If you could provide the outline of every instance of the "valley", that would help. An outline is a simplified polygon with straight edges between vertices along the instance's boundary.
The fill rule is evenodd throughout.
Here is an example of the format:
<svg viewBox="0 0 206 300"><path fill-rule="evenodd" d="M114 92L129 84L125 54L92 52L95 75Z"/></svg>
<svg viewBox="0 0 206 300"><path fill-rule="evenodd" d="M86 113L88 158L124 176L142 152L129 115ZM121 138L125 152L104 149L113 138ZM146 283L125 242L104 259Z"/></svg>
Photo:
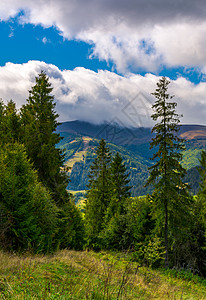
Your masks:
<svg viewBox="0 0 206 300"><path fill-rule="evenodd" d="M153 136L149 128L131 128L121 127L117 124L109 124L93 125L91 123L76 121L62 123L58 128L58 132L63 138L57 147L65 150L65 163L69 168L70 182L68 186L68 190L78 192L79 196L83 196L82 189L84 192L87 188L89 170L95 156L95 149L98 143L101 138L105 138L113 156L117 151L121 155L126 166L129 174L132 196L140 196L152 192L152 187L147 188L143 187L149 174L148 167L152 165L151 158L155 150L150 150L150 142ZM179 132L179 137L185 139L185 149L183 152L182 166L188 171L184 181L190 184L192 193L196 194L198 189L199 174L196 168L199 164L200 155L202 150L206 148L206 126L196 125L181 125Z"/></svg>

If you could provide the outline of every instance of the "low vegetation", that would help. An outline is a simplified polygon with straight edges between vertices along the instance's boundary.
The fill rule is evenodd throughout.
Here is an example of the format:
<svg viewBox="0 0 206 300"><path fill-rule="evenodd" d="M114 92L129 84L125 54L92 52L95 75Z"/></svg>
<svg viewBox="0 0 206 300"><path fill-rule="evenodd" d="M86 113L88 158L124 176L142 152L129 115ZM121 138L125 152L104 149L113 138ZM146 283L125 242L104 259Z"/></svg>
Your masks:
<svg viewBox="0 0 206 300"><path fill-rule="evenodd" d="M0 299L24 300L45 299L68 300L93 299L97 300L140 299L163 299L202 300L206 299L206 281L197 276L193 275L189 272L183 271L178 273L174 270L167 271L163 270L154 270L140 266L136 263L131 261L128 254L114 254L103 252L98 253L81 251L79 252L65 250L49 256L36 256L24 255L20 256L12 255L0 252Z"/></svg>

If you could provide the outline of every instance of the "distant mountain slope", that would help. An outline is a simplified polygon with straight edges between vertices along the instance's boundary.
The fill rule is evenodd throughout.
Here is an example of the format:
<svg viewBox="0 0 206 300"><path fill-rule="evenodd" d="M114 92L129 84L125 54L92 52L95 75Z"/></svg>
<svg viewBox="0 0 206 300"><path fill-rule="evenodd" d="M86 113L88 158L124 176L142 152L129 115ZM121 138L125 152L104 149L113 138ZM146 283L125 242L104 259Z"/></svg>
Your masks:
<svg viewBox="0 0 206 300"><path fill-rule="evenodd" d="M107 142L113 154L118 151L121 155L130 175L130 184L133 186L132 191L132 195L142 195L151 191L151 188L144 188L144 184L149 175L148 168L152 163L150 159L155 151L155 149L151 150L149 142L153 135L150 128L124 128L115 123L96 125L86 122L75 121L71 122L65 122L58 127L58 131L64 138L59 145L60 148L65 149L65 162L67 166L71 168L70 173L70 182L68 189L77 191L80 190L85 190L88 183L88 172L95 155L95 149L98 144L100 138L104 138ZM185 181L190 183L192 187L192 192L197 193L199 177L195 168L199 163L201 151L206 148L206 126L196 125L182 125L179 132L179 136L186 139L186 149L183 153L183 159L182 164L188 171Z"/></svg>
<svg viewBox="0 0 206 300"><path fill-rule="evenodd" d="M76 121L72 121L70 122L65 122L58 126L57 132L64 132L76 135L88 136L99 139L104 138L109 142L119 145L137 145L145 143L151 140L153 135L151 132L151 128L146 128L142 127L136 128L122 127L118 125L118 124L114 122L97 125L88 122ZM200 125L181 125L178 134L181 137L187 140L196 139L206 139L206 126Z"/></svg>
<svg viewBox="0 0 206 300"><path fill-rule="evenodd" d="M70 182L67 189L77 191L86 189L88 182L88 175L90 167L94 159L96 146L98 145L99 141L98 139L93 139L90 137L82 136L78 136L74 137L74 134L70 134L68 133L62 133L66 136L58 145L61 149L65 149L66 154L65 159L65 164L71 168L70 173ZM126 166L129 174L130 184L132 187L132 195L144 195L152 189L150 188L144 188L144 184L149 175L148 168L151 164L151 162L140 156L129 151L123 147L109 143L107 143L113 156L117 151L121 155Z"/></svg>
<svg viewBox="0 0 206 300"><path fill-rule="evenodd" d="M65 122L60 125L57 130L59 132L63 132L72 134L92 137L98 139L104 138L105 140L114 144L119 145L137 144L147 142L151 139L152 136L150 128L134 128L122 127L115 123L106 123L98 125L92 124L87 122L75 121Z"/></svg>
<svg viewBox="0 0 206 300"><path fill-rule="evenodd" d="M185 139L188 140L199 139L203 138L206 139L206 126L200 125L182 125L180 128L179 135L180 137Z"/></svg>

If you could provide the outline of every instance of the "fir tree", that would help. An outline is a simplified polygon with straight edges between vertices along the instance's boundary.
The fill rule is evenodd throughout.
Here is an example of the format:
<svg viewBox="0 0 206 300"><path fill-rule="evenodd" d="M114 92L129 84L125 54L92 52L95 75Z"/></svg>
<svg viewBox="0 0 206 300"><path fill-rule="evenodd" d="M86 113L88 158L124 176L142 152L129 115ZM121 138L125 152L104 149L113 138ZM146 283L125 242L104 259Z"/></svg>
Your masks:
<svg viewBox="0 0 206 300"><path fill-rule="evenodd" d="M58 115L55 111L54 95L51 95L52 89L51 85L47 76L44 72L41 72L37 78L36 76L36 83L29 92L29 97L27 100L27 104L23 106L21 111L23 128L23 141L26 147L27 153L38 173L40 181L51 191L53 197L57 203L63 203L69 199L66 191L66 187L68 183L68 179L63 167L64 156L61 150L56 147L56 146L62 138L55 132L58 125L57 119Z"/></svg>
<svg viewBox="0 0 206 300"><path fill-rule="evenodd" d="M200 188L198 193L199 197L201 197L205 199L206 201L206 151L202 151L201 153L201 157L199 161L200 161L200 168L199 166L198 171L200 175L200 179L201 181L199 185L200 185Z"/></svg>
<svg viewBox="0 0 206 300"><path fill-rule="evenodd" d="M154 165L150 167L150 175L147 184L154 184L154 189L153 198L154 204L153 209L156 219L157 226L159 223L159 228L163 228L165 251L165 267L168 267L169 263L169 259L168 255L169 251L170 241L168 240L169 236L174 242L181 230L181 224L187 214L189 202L188 199L188 189L182 180L186 172L180 163L182 156L181 152L184 148L182 140L178 138L176 134L179 129L179 115L175 112L177 103L169 101L174 97L167 93L169 82L165 77L162 77L157 84L157 88L154 93L151 94L155 96L156 100L153 106L154 114L151 116L154 121L160 120L158 124L157 122L151 131L157 134L152 140L150 144L151 148L157 147L157 152L153 155Z"/></svg>
<svg viewBox="0 0 206 300"><path fill-rule="evenodd" d="M206 274L206 266L205 262L206 252L206 151L202 151L200 161L200 166L198 167L198 171L200 175L200 180L201 180L199 184L200 187L197 196L194 203L193 212L194 216L192 224L193 231L191 235L193 238L193 243L192 247L191 252L193 255L196 264L195 268L196 267L199 271L204 277Z"/></svg>
<svg viewBox="0 0 206 300"><path fill-rule="evenodd" d="M1 98L0 100L0 144L1 146L4 142L5 128L5 109L4 104Z"/></svg>
<svg viewBox="0 0 206 300"><path fill-rule="evenodd" d="M104 225L104 220L107 209L110 202L111 192L110 168L111 156L109 148L107 147L104 139L102 139L99 144L96 150L96 157L91 167L89 178L89 186L88 184L89 189L87 193L87 197L85 217L86 225L86 230L88 238L88 243L94 245L94 247L97 242L98 244L97 240L98 236Z"/></svg>
<svg viewBox="0 0 206 300"><path fill-rule="evenodd" d="M114 215L119 215L123 213L124 211L124 206L126 199L130 197L130 192L129 192L131 188L128 184L130 180L128 178L129 174L125 172L128 171L122 161L122 157L120 156L118 152L117 152L111 163L111 168L110 170L111 174L111 178L112 196L109 207L109 214Z"/></svg>
<svg viewBox="0 0 206 300"><path fill-rule="evenodd" d="M41 251L45 252L51 250L53 237L56 229L57 229L57 207L53 202L49 193L43 185L38 181L36 172L32 168L32 164L28 161L24 146L16 143L6 145L0 149L0 204L0 244L2 248L19 251L24 250Z"/></svg>
<svg viewBox="0 0 206 300"><path fill-rule="evenodd" d="M126 173L127 170L125 166L122 161L122 158L117 151L110 165L110 174L111 194L110 199L107 210L104 220L104 227L100 235L101 237L102 247L109 249L123 249L126 245L125 241L127 240L125 232L127 231L127 223L126 212L127 214L126 206L126 202L130 196L130 186L128 186L129 181L128 178L129 174Z"/></svg>
<svg viewBox="0 0 206 300"><path fill-rule="evenodd" d="M10 143L18 142L20 140L21 132L21 128L20 117L17 111L15 102L12 100L10 100L5 107L4 112L4 122L5 138L5 142Z"/></svg>

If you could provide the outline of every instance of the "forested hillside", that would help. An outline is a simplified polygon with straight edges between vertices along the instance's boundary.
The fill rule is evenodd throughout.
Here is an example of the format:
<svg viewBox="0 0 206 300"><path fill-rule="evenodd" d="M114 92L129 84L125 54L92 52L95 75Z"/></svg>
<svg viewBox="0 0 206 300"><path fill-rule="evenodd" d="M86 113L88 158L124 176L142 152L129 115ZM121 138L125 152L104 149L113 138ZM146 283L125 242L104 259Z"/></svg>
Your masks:
<svg viewBox="0 0 206 300"><path fill-rule="evenodd" d="M88 172L95 155L95 150L97 145L101 136L106 137L107 132L107 136L108 144L113 154L119 152L121 155L129 173L130 182L132 187L131 192L133 196L145 195L152 191L152 187L143 187L149 174L148 167L152 165L152 161L150 159L155 151L155 149L150 149L150 143L152 136L151 129L147 128L131 129L133 128L122 128L114 124L110 124L94 125L89 123L77 121L67 122L60 125L57 130L63 138L58 145L62 150L65 149L65 161L67 166L70 167L70 181L68 187L69 190L73 190L75 191L87 189L88 179ZM202 150L206 149L206 126L190 125L181 125L179 135L181 137L187 138L185 144L186 147L183 153L182 165L186 168L187 172L184 181L190 184L192 192L196 194L198 190L199 174L195 167L199 165L200 154ZM134 137L129 144L123 144L127 141L128 133ZM111 135L108 134L108 128Z"/></svg>

